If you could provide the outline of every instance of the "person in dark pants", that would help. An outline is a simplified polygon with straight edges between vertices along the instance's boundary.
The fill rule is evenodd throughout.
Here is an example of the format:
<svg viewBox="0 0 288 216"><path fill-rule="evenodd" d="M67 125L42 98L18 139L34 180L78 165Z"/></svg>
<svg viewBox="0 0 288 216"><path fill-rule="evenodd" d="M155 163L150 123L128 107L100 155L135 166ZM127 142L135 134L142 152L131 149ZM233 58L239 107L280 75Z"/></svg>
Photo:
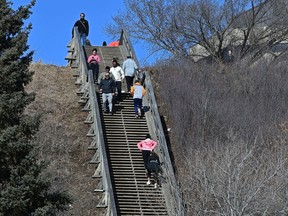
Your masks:
<svg viewBox="0 0 288 216"><path fill-rule="evenodd" d="M110 68L111 67L107 66L105 67L105 71L99 74L98 79L98 83L100 83L102 79L106 79L105 78L106 73L109 73L111 78L112 78L115 82L114 77L110 72Z"/></svg>
<svg viewBox="0 0 288 216"><path fill-rule="evenodd" d="M154 151L152 151L149 156L147 160L147 176L148 178L147 185L149 185L151 184L152 172L153 174L154 188L158 188L159 185L160 187L160 183L158 177L159 173L162 171L160 162L159 157Z"/></svg>
<svg viewBox="0 0 288 216"><path fill-rule="evenodd" d="M144 166L147 172L148 172L147 167L148 169L148 159L152 150L157 146L157 142L152 140L150 134L147 134L146 137L146 139L139 142L137 144L138 149L142 152L142 156L144 164Z"/></svg>
<svg viewBox="0 0 288 216"><path fill-rule="evenodd" d="M92 54L89 56L87 61L89 65L89 69L91 69L93 73L94 83L98 83L98 79L99 69L100 58L98 54L97 56L97 50L96 48L92 50Z"/></svg>
<svg viewBox="0 0 288 216"><path fill-rule="evenodd" d="M80 14L80 19L75 22L74 27L78 27L78 32L79 32L82 45L82 46L86 45L86 38L88 37L89 33L89 24L88 22L85 18L85 14L83 13ZM74 37L74 32L72 28L72 37Z"/></svg>
<svg viewBox="0 0 288 216"><path fill-rule="evenodd" d="M109 111L110 115L113 115L113 107L112 100L114 95L115 89L115 83L113 79L111 78L109 73L106 73L105 75L105 79L102 79L99 86L100 90L99 90L102 95L102 106L104 113L107 112L107 108L106 103L108 99L109 107Z"/></svg>
<svg viewBox="0 0 288 216"><path fill-rule="evenodd" d="M122 88L122 82L124 79L124 72L120 66L119 65L117 61L118 60L113 59L112 61L112 65L113 65L110 69L110 71L114 77L116 85L117 93L117 101L121 101L121 100L122 94L121 96Z"/></svg>
<svg viewBox="0 0 288 216"><path fill-rule="evenodd" d="M127 85L127 90L129 93L132 85L133 85L133 81L135 74L138 69L138 68L135 62L131 57L130 55L126 57L128 58L123 62L123 66L122 67L124 72Z"/></svg>
<svg viewBox="0 0 288 216"><path fill-rule="evenodd" d="M134 106L135 118L140 118L142 115L142 99L146 92L145 88L142 86L138 80L136 80L134 84L131 88L130 92L133 96Z"/></svg>

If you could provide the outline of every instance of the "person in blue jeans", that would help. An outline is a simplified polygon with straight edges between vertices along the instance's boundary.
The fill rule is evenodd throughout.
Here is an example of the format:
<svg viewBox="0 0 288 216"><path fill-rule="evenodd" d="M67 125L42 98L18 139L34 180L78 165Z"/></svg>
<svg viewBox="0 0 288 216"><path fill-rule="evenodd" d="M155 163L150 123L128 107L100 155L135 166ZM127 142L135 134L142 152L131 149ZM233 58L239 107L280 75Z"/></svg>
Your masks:
<svg viewBox="0 0 288 216"><path fill-rule="evenodd" d="M89 24L87 20L85 18L85 14L83 13L80 14L80 19L75 22L74 27L78 26L78 31L80 35L82 47L83 46L87 45L86 44L86 39L89 34ZM74 32L72 28L72 30L72 36L74 36L73 34Z"/></svg>
<svg viewBox="0 0 288 216"><path fill-rule="evenodd" d="M130 92L133 96L134 106L135 118L140 118L142 115L142 101L144 94L145 96L146 91L145 89L141 84L139 80L136 80L131 88Z"/></svg>
<svg viewBox="0 0 288 216"><path fill-rule="evenodd" d="M110 115L113 115L113 107L112 100L114 95L115 89L115 81L110 77L110 73L106 73L105 75L105 79L102 79L100 83L99 88L100 93L102 93L102 107L104 112L107 112L107 108L106 103L108 99L108 103L109 111Z"/></svg>

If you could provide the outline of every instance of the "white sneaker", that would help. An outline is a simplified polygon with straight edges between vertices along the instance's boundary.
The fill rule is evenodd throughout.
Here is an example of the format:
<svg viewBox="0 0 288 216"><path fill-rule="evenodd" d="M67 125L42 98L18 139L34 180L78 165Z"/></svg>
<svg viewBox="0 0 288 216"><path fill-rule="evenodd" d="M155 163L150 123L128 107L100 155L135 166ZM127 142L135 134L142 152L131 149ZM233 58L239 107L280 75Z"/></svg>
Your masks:
<svg viewBox="0 0 288 216"><path fill-rule="evenodd" d="M150 180L148 180L146 184L149 185L151 184Z"/></svg>
<svg viewBox="0 0 288 216"><path fill-rule="evenodd" d="M155 183L154 186L155 189L159 188L158 187L157 183Z"/></svg>

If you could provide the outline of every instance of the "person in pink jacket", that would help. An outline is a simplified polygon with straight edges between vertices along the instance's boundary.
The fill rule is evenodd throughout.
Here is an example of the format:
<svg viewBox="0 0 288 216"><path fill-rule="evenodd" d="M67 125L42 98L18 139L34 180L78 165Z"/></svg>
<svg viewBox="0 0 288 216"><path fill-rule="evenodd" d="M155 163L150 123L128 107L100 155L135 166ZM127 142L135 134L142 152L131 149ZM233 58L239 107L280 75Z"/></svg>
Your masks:
<svg viewBox="0 0 288 216"><path fill-rule="evenodd" d="M100 58L98 54L97 55L97 50L95 47L92 51L92 54L89 56L87 61L89 65L89 69L91 69L93 73L94 83L98 83L98 79L99 69Z"/></svg>
<svg viewBox="0 0 288 216"><path fill-rule="evenodd" d="M156 147L157 143L157 142L152 140L150 134L147 134L146 137L146 139L141 141L138 143L137 144L138 149L142 152L142 155L144 163L145 169L147 170L148 159L150 155L150 152Z"/></svg>

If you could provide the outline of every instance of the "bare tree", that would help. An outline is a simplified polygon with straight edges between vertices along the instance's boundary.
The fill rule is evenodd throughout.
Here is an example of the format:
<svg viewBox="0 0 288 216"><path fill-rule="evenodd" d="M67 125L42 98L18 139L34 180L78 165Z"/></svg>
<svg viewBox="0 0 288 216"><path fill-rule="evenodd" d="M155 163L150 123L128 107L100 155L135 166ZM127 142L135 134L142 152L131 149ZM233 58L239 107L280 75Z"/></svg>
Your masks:
<svg viewBox="0 0 288 216"><path fill-rule="evenodd" d="M236 47L239 58L244 58L247 54L251 54L255 57L261 55L272 47L286 40L287 36L287 6L288 2L285 0L274 1L270 0L227 0L223 1L205 0L160 0L156 1L138 0L125 0L127 12L114 17L115 25L107 26L106 31L110 34L119 33L119 30L123 28L129 33L132 38L143 41L150 46L150 52L164 50L175 55L186 56L201 57L200 58L209 56L217 60L223 60L223 54L227 48Z"/></svg>

